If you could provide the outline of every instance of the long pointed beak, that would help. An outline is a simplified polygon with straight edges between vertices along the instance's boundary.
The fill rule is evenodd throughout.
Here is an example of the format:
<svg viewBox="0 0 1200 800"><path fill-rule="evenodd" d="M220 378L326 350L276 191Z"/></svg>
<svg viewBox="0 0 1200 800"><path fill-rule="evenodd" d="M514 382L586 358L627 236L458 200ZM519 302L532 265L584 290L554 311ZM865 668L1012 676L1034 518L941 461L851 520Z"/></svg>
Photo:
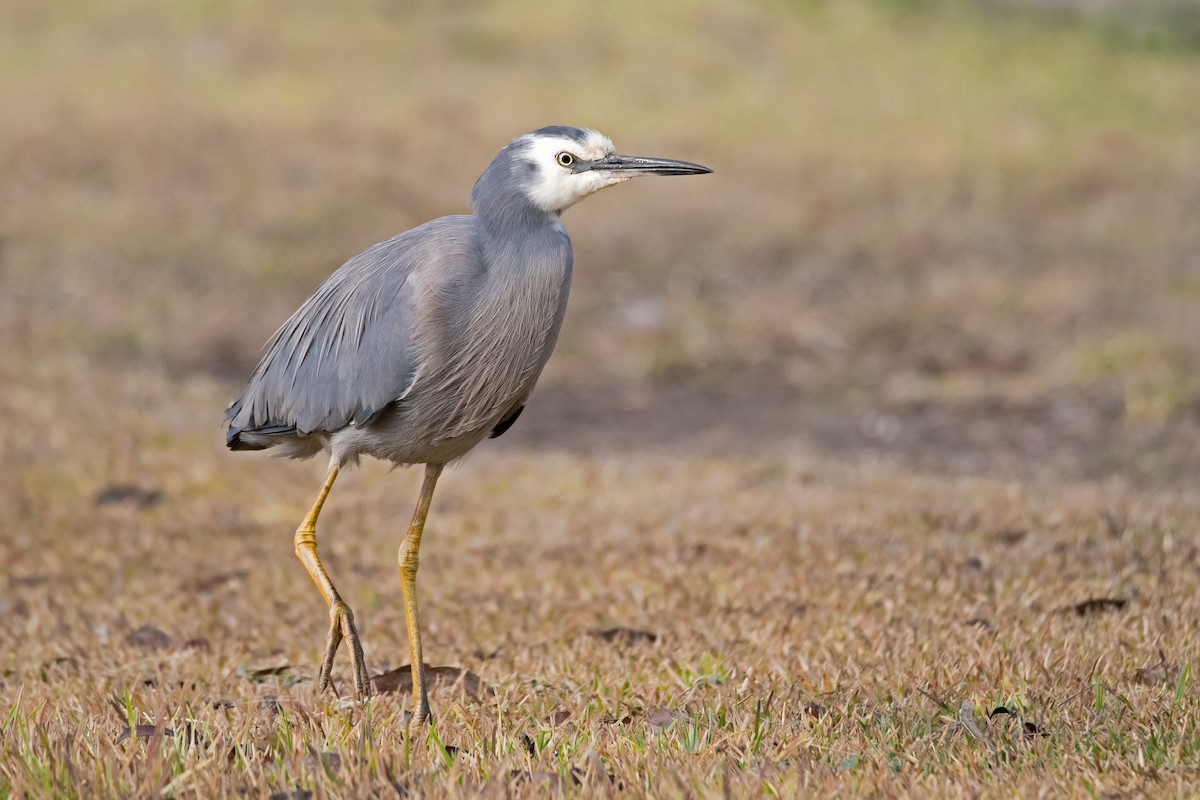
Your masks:
<svg viewBox="0 0 1200 800"><path fill-rule="evenodd" d="M651 174L672 176L677 175L708 174L714 170L704 166L679 160L611 154L591 164L590 169L600 171L616 173Z"/></svg>

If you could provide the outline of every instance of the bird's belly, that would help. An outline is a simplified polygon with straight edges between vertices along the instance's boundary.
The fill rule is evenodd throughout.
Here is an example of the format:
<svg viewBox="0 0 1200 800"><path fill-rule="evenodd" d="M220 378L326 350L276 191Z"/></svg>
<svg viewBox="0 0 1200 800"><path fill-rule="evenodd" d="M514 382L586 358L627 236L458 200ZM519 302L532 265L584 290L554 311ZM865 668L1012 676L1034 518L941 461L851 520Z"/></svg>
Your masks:
<svg viewBox="0 0 1200 800"><path fill-rule="evenodd" d="M460 458L487 436L487 430L475 430L449 437L431 436L427 426L421 424L413 413L417 409L398 404L390 408L369 424L359 427L347 427L331 436L331 448L335 457L342 462L354 460L360 455L368 455L389 462L402 465L425 463L445 464Z"/></svg>
<svg viewBox="0 0 1200 800"><path fill-rule="evenodd" d="M399 464L428 463L447 463L461 457L490 434L497 424L525 401L533 389L549 354L540 338L537 342L523 344L498 341L436 375L422 375L408 394L366 426L345 428L333 436L333 451L342 459L364 454Z"/></svg>

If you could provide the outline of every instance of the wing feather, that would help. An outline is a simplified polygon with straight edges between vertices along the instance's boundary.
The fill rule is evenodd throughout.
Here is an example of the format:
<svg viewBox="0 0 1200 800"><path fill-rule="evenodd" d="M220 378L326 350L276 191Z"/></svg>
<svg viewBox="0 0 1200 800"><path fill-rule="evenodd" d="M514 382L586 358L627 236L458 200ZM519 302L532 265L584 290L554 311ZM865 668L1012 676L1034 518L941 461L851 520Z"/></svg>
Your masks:
<svg viewBox="0 0 1200 800"><path fill-rule="evenodd" d="M366 425L409 391L419 368L418 333L415 329L419 303L429 294L421 292L422 275L449 269L475 253L473 217L461 216L438 219L367 249L334 272L272 337L260 362L240 397L227 407L228 441L232 448L241 432L302 435L337 430L349 424Z"/></svg>

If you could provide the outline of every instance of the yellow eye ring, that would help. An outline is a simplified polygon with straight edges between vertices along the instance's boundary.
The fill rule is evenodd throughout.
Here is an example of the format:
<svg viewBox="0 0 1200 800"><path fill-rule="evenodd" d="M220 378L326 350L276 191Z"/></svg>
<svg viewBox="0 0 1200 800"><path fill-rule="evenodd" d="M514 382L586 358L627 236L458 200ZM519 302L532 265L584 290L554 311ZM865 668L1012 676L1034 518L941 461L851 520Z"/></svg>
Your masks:
<svg viewBox="0 0 1200 800"><path fill-rule="evenodd" d="M561 152L556 156L556 160L559 165L565 168L571 167L575 163L575 158L571 153L565 152Z"/></svg>

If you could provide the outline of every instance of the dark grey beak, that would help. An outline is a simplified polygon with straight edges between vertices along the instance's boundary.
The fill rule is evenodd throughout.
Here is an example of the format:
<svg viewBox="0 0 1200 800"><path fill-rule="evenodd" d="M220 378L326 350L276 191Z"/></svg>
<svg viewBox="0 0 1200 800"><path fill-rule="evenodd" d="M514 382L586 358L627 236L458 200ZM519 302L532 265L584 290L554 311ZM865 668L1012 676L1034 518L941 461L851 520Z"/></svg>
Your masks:
<svg viewBox="0 0 1200 800"><path fill-rule="evenodd" d="M649 174L674 176L672 175L708 174L714 170L704 166L679 160L630 156L610 154L602 159L592 162L588 168L594 170L618 173Z"/></svg>

